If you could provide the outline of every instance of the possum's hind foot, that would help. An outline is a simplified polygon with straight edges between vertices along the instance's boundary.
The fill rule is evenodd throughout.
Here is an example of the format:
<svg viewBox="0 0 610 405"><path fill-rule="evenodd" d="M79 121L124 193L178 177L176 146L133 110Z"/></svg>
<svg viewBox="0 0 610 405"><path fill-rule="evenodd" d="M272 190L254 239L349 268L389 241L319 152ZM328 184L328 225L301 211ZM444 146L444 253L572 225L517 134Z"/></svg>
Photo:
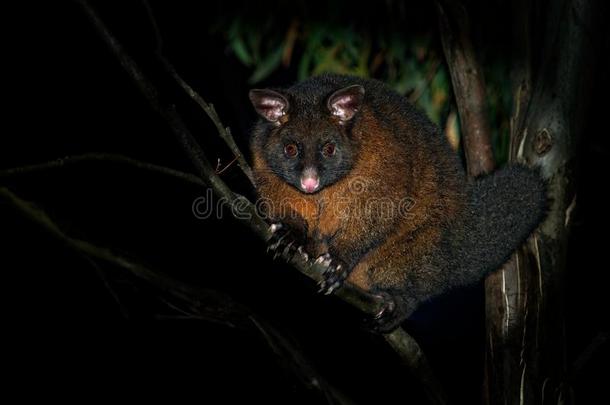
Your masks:
<svg viewBox="0 0 610 405"><path fill-rule="evenodd" d="M368 328L379 333L388 333L396 329L404 322L407 317L406 303L402 297L382 291L374 294L382 299L382 308L373 316L366 319L365 323Z"/></svg>

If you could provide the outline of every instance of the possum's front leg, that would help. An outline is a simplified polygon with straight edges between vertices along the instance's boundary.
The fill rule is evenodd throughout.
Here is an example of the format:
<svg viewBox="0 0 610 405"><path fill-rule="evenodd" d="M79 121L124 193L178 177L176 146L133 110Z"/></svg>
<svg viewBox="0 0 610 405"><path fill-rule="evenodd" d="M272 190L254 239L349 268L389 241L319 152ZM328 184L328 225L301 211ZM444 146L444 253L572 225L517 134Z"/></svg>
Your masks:
<svg viewBox="0 0 610 405"><path fill-rule="evenodd" d="M322 280L318 282L319 292L329 295L341 286L349 274L350 268L344 261L329 253L326 241L316 237L306 237L307 233L298 227L289 226L282 222L273 222L269 228L272 235L268 242L268 252L272 253L275 258L282 257L289 262L296 253L300 254L303 260L310 263L310 265L321 268L322 276Z"/></svg>
<svg viewBox="0 0 610 405"><path fill-rule="evenodd" d="M322 267L322 273L323 279L319 282L320 290L318 291L327 295L330 294L340 287L349 274L350 267L342 260L329 254L326 244L319 241L312 240L306 242L304 236L305 232L296 230L282 222L273 222L269 229L272 235L267 242L268 248L268 252L272 254L274 258L281 257L288 261L292 259L298 253L304 261L309 262L311 258L318 254L317 258L310 263Z"/></svg>

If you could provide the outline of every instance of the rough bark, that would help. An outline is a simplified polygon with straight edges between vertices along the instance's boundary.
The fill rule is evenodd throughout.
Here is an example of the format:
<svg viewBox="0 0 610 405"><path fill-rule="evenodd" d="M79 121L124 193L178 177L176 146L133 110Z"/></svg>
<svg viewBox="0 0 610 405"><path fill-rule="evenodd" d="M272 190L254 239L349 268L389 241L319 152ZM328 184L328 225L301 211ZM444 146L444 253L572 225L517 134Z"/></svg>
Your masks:
<svg viewBox="0 0 610 405"><path fill-rule="evenodd" d="M571 404L571 390L565 381L568 374L563 306L565 293L565 263L571 214L576 202L575 187L575 169L578 140L582 130L593 60L595 39L590 37L594 25L596 1L567 0L549 3L544 15L546 21L534 21L535 12L527 1L518 3L513 23L516 27L513 75L514 85L514 106L511 121L511 161L540 167L542 176L547 179L550 202L548 217L539 230L496 277L488 279L486 284L487 338L484 401L489 404ZM538 63L535 69L531 53L532 43L542 37Z"/></svg>
<svg viewBox="0 0 610 405"><path fill-rule="evenodd" d="M514 47L512 72L514 104L511 120L511 144L510 161L541 167L541 173L548 182L550 203L548 218L526 245L500 270L489 276L486 281L486 352L484 402L488 404L570 403L570 390L565 381L567 374L563 306L566 253L571 214L576 202L574 173L577 147L582 126L593 62L595 39L590 36L600 19L595 17L600 2L581 0L562 0L544 4L542 9L540 3L518 1L513 6ZM441 37L459 111L469 174L478 175L493 169L485 110L484 81L470 42L467 14L459 2L444 0L438 3Z"/></svg>
<svg viewBox="0 0 610 405"><path fill-rule="evenodd" d="M477 60L471 40L468 15L463 5L458 2L449 0L437 1L437 6L439 18L439 27L443 49L450 75L460 119L461 128L463 136L463 145L467 163L468 173L472 176L476 176L490 172L494 167L494 161L492 148L490 140L490 128L487 116L487 106L485 85L483 71Z"/></svg>

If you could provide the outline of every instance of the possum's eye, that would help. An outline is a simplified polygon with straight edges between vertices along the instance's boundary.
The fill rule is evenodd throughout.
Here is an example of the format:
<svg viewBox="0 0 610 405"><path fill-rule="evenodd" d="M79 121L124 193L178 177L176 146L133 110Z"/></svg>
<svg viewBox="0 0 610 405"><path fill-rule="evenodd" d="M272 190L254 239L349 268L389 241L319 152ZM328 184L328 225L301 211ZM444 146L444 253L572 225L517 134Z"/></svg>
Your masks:
<svg viewBox="0 0 610 405"><path fill-rule="evenodd" d="M330 157L334 155L336 150L335 145L336 144L331 143L327 143L323 146L322 151L323 155L327 157Z"/></svg>
<svg viewBox="0 0 610 405"><path fill-rule="evenodd" d="M285 145L284 150L285 155L288 157L292 158L297 156L298 152L298 148L296 144L292 143Z"/></svg>

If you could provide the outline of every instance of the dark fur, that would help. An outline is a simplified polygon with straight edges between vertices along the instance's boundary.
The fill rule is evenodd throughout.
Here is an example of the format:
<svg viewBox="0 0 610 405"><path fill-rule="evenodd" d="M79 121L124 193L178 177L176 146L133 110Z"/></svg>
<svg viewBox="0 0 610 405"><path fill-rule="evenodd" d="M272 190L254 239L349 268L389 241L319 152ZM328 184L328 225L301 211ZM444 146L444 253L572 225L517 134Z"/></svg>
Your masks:
<svg viewBox="0 0 610 405"><path fill-rule="evenodd" d="M543 217L546 204L544 183L536 171L520 166L511 166L476 180L468 179L457 157L438 128L402 97L378 81L335 75L325 75L310 79L280 92L290 104L286 117L279 125L261 120L254 129L251 143L254 160L254 171L260 195L283 209L269 211L272 220L285 222L305 236L308 250L315 255L329 253L349 270L348 281L375 293L390 294L397 308L381 325L381 330L391 330L412 313L420 303L449 289L477 282L487 273L501 266L537 226ZM287 138L315 151L330 138L336 143L340 158L335 161L316 161L315 153L302 157L319 168L321 188L316 194L305 194L298 191L297 179L304 162L287 161L282 151ZM348 123L340 123L330 114L326 104L328 97L337 90L357 83L365 88L364 103ZM369 210L354 210L375 198L383 198L398 207L406 198L414 202L407 215L381 215L382 209L374 206ZM362 215L335 215L344 206ZM354 190L354 180L365 185L363 190Z"/></svg>

